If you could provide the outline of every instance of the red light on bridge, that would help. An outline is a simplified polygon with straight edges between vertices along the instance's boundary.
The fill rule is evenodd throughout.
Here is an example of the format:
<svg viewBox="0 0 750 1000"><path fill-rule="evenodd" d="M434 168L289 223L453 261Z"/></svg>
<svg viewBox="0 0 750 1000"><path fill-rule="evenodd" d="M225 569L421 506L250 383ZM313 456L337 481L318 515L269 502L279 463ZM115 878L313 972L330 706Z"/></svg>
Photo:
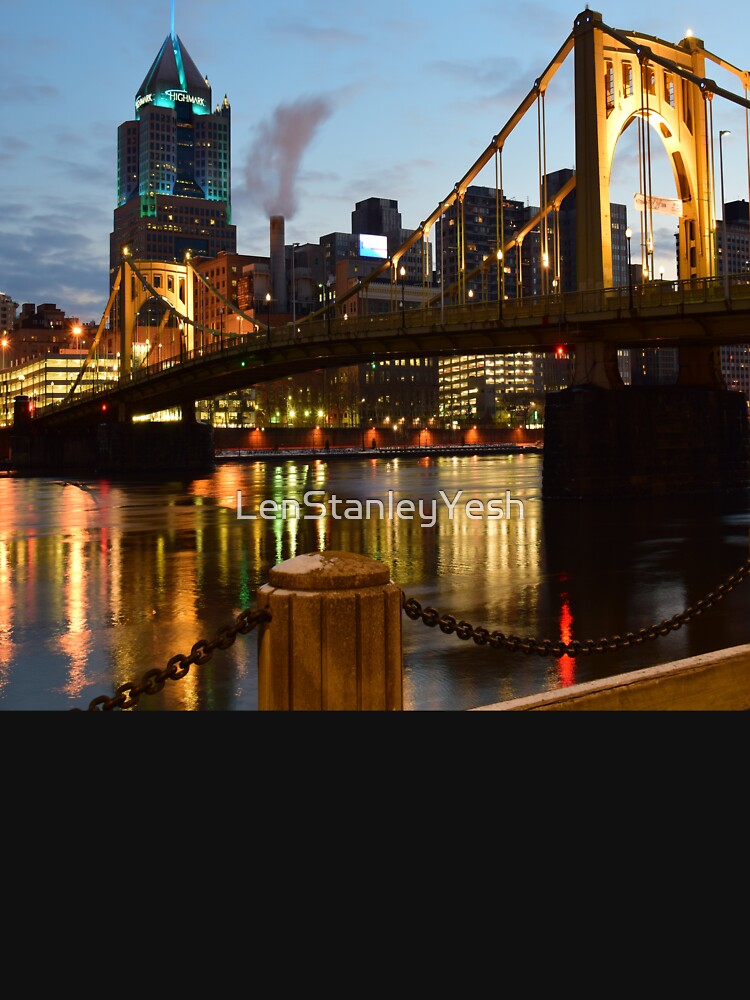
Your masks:
<svg viewBox="0 0 750 1000"><path fill-rule="evenodd" d="M104 402L101 406L102 411L105 412L107 409L107 404L105 403Z"/></svg>
<svg viewBox="0 0 750 1000"><path fill-rule="evenodd" d="M557 346L555 351L555 355L557 358L561 358L565 357L566 353L567 353L565 347L561 346Z"/></svg>

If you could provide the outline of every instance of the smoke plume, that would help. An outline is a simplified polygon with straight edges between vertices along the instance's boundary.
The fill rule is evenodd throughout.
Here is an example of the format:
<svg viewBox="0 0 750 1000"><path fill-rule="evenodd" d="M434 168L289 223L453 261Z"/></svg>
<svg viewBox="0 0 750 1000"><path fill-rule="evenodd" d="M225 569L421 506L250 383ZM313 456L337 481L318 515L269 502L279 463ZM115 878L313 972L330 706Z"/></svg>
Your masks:
<svg viewBox="0 0 750 1000"><path fill-rule="evenodd" d="M321 123L329 117L333 110L332 104L324 98L299 99L293 104L277 106L270 120L259 124L257 134L248 156L245 171L248 193L252 200L263 207L268 215L282 215L288 219L293 217L297 208L295 186L301 157Z"/></svg>

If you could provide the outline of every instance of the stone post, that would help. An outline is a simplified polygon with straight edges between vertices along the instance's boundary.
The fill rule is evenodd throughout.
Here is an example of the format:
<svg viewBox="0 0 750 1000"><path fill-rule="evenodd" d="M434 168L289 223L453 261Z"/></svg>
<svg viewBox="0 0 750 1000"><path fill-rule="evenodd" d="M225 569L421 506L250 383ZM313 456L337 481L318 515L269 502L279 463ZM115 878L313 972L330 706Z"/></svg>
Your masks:
<svg viewBox="0 0 750 1000"><path fill-rule="evenodd" d="M258 710L355 711L403 710L402 642L401 638L402 592L390 579L389 567L364 555L336 550L299 555L280 564L269 571L269 582L258 589L258 607L271 610L272 621L260 625L258 635Z"/></svg>

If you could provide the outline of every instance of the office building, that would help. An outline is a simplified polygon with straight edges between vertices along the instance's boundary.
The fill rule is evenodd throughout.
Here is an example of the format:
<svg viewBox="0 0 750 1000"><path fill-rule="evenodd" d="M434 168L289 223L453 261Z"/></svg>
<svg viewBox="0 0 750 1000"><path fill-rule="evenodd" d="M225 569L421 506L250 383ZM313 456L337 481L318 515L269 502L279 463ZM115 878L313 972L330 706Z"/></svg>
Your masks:
<svg viewBox="0 0 750 1000"><path fill-rule="evenodd" d="M187 250L204 257L216 257L220 251L236 253L236 229L231 223L231 112L227 97L212 111L212 93L207 77L202 76L179 37L169 34L135 96L135 118L120 125L118 132L117 205L114 212L114 227L110 237L110 265L112 281L126 246L134 259L182 261Z"/></svg>
<svg viewBox="0 0 750 1000"><path fill-rule="evenodd" d="M508 198L491 187L469 186L461 204L453 203L436 223L436 284L444 280L442 293L446 302L496 301L499 273L506 299L571 292L577 289L576 266L576 216L575 187L541 225L531 225L539 209ZM440 359L438 366L440 419L443 426L460 426L476 421L492 421L506 426L534 425L542 418L544 393L566 387L572 374L573 356L561 344L552 355L533 352ZM613 283L617 288L627 284L626 206L613 204L611 210ZM546 175L547 198L551 200L574 175L571 169L563 169ZM504 249L502 264L497 261L498 246Z"/></svg>

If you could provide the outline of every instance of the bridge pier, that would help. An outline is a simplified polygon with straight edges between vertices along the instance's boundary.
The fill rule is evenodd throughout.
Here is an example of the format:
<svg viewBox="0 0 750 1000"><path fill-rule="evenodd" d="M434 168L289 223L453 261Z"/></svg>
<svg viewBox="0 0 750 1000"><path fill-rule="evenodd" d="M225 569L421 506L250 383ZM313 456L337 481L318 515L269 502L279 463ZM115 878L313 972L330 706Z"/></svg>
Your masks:
<svg viewBox="0 0 750 1000"><path fill-rule="evenodd" d="M167 423L141 423L115 422L99 424L95 430L45 430L34 426L33 419L15 423L10 435L10 463L17 471L47 474L122 474L127 475L202 474L215 468L213 428L208 424L186 421Z"/></svg>
<svg viewBox="0 0 750 1000"><path fill-rule="evenodd" d="M667 495L682 492L700 493L741 486L748 482L749 439L747 406L743 394L714 385L628 386L618 390L582 385L546 395L543 483L544 498L584 498Z"/></svg>
<svg viewBox="0 0 750 1000"><path fill-rule="evenodd" d="M97 442L98 448L97 471L103 473L142 473L151 475L166 472L193 474L207 472L215 467L213 429L210 425L184 419L178 422L162 423L119 423L101 424L97 429Z"/></svg>

